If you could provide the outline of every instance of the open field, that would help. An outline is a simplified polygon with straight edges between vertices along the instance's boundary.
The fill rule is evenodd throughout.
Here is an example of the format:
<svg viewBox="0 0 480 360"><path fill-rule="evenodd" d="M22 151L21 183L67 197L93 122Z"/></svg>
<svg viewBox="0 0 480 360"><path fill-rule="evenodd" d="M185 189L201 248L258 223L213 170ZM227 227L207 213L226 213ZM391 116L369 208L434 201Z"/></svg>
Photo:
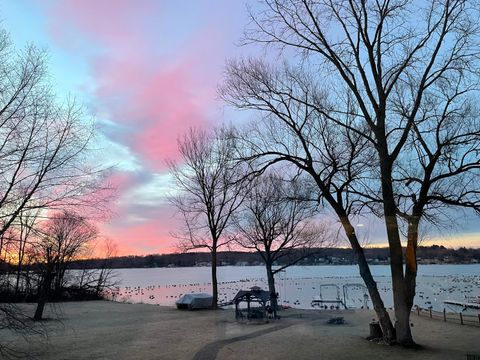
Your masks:
<svg viewBox="0 0 480 360"><path fill-rule="evenodd" d="M387 346L365 340L368 333L368 324L373 315L372 311L322 311L290 309L282 312L282 319L266 324L242 324L235 322L233 310L205 311L179 311L173 308L148 305L94 301L64 303L49 307L47 316L59 317L43 323L49 334L47 344L38 337L31 338L27 342L6 332L0 332L2 341L13 341L12 345L29 352L31 357L41 359L212 359L352 359L386 358L390 360L401 359L466 359L467 354L480 355L480 328L454 324L412 315L413 330L416 341L424 347L420 350L405 349L395 346ZM343 316L348 324L342 325L327 325L325 321L334 316Z"/></svg>

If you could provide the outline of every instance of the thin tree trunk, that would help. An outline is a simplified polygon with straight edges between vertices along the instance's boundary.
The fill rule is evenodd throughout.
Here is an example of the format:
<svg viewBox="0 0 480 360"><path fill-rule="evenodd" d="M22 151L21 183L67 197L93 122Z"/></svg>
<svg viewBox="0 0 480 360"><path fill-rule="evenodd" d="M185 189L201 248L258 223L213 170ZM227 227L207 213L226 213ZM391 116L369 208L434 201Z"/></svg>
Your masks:
<svg viewBox="0 0 480 360"><path fill-rule="evenodd" d="M79 283L79 288L82 289L83 287L83 283L86 271L86 269L83 269L82 272Z"/></svg>
<svg viewBox="0 0 480 360"><path fill-rule="evenodd" d="M19 287L20 279L21 269L20 264L17 270L16 280L15 289L14 291L15 295L18 295L19 291Z"/></svg>
<svg viewBox="0 0 480 360"><path fill-rule="evenodd" d="M25 280L24 289L24 301L26 300L28 296L32 294L33 292L31 288L30 273L30 265L29 263L26 267L24 276Z"/></svg>
<svg viewBox="0 0 480 360"><path fill-rule="evenodd" d="M217 309L218 307L218 293L217 272L217 252L215 247L213 247L211 254L211 263L212 285L212 309Z"/></svg>
<svg viewBox="0 0 480 360"><path fill-rule="evenodd" d="M4 241L3 233L0 237L0 259L1 257L3 249Z"/></svg>
<svg viewBox="0 0 480 360"><path fill-rule="evenodd" d="M56 268L55 274L56 273L54 284L54 294L56 298L60 298L61 297L61 293L64 282L65 266L63 266L59 263ZM62 262L64 261L63 259Z"/></svg>
<svg viewBox="0 0 480 360"><path fill-rule="evenodd" d="M107 271L106 268L107 266L105 262L104 263L102 266L102 268L98 278L96 289L95 293L98 298L100 295L101 290L103 290L105 282L106 282L107 274L106 276Z"/></svg>
<svg viewBox="0 0 480 360"><path fill-rule="evenodd" d="M19 252L17 272L15 288L15 295L18 295L19 289L20 278L22 270L24 254L24 249L25 245L20 242Z"/></svg>

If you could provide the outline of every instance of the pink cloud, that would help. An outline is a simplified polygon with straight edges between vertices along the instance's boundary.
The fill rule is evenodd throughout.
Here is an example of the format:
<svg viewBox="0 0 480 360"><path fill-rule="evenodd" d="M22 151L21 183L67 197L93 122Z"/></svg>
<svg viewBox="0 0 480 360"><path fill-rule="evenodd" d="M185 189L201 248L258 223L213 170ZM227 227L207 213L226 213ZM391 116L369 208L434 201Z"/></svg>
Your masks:
<svg viewBox="0 0 480 360"><path fill-rule="evenodd" d="M172 238L170 234L175 225L176 221L171 219L171 213L167 211L161 215L160 219L149 221L137 224L130 224L122 226L116 222L107 225L103 227L103 234L108 237L114 238L119 247L119 255L140 255L156 253L169 253L177 250L177 246L176 239Z"/></svg>
<svg viewBox="0 0 480 360"><path fill-rule="evenodd" d="M165 66L159 69L147 69L146 59L132 59L127 62L120 62L110 59L103 59L101 64L94 68L95 77L101 80L95 94L102 109L110 114L112 120L127 126L129 130L129 134L125 140L127 145L142 157L150 168L159 170L163 169L163 159L175 157L177 153L176 144L177 137L191 125L207 123L206 110L212 103L214 96L214 88L203 88L192 72L194 69L192 60L187 60L175 66L169 67ZM210 100L206 99L205 93L210 94Z"/></svg>
<svg viewBox="0 0 480 360"><path fill-rule="evenodd" d="M157 2L125 0L118 1L68 0L55 2L49 13L52 20L49 24L50 31L56 40L68 48L74 38L83 38L87 44L92 44L100 48L90 59L92 77L95 81L94 102L97 109L103 114L108 114L110 120L126 126L128 135L113 141L121 141L145 160L145 164L153 170L164 170L164 159L177 157L176 138L191 125L206 124L214 101L216 85L219 81L223 57L212 61L212 53L221 53L222 35L208 24L194 31L180 47L175 42L175 33L167 34L160 32L165 26L162 21L182 26L161 12ZM173 47L174 53L169 56L160 55Z"/></svg>
<svg viewBox="0 0 480 360"><path fill-rule="evenodd" d="M175 1L137 0L51 0L46 12L48 30L57 45L73 56L80 56L86 59L93 83L84 89L93 89L90 94L95 112L120 126L103 129L110 139L127 147L144 168L139 172L114 172L107 181L118 189L119 199L127 199L123 195L151 180L151 172L165 172L164 160L178 158L176 138L191 125L205 125L215 122L212 109L219 105L215 103L215 90L220 79L226 52L225 45L233 43L231 30L224 30L233 21L224 16L227 10L232 13L232 3L223 1L194 3L190 7L203 11L202 19L186 12L185 6ZM120 201L115 202L115 217L111 223L104 226L104 234L119 242L121 254L173 251L175 242L169 234L175 230L176 221L172 221L172 211L163 204L158 206Z"/></svg>
<svg viewBox="0 0 480 360"><path fill-rule="evenodd" d="M71 41L79 37L75 32L79 31L84 38L91 43L99 42L112 43L118 48L123 44L128 45L136 42L137 46L142 44L143 20L150 18L159 18L160 12L155 1L151 0L143 0L140 7L138 1L132 0L107 0L103 1L93 0L62 0L53 2L48 14L51 20L48 25L50 32L56 41L68 48L72 45Z"/></svg>
<svg viewBox="0 0 480 360"><path fill-rule="evenodd" d="M127 189L135 185L135 180L133 176L132 177L130 173L124 172L114 172L108 176L105 180L106 185L107 187L111 187L115 189L120 192L124 192Z"/></svg>
<svg viewBox="0 0 480 360"><path fill-rule="evenodd" d="M174 211L165 200L157 204L149 202L148 195L135 195L138 188L149 183L152 179L148 173L142 173L115 171L106 180L107 185L117 188L118 196L113 205L113 217L101 226L103 236L111 238L117 243L120 255L135 254L162 253L175 251L176 241L171 235L179 225L178 219L174 218Z"/></svg>

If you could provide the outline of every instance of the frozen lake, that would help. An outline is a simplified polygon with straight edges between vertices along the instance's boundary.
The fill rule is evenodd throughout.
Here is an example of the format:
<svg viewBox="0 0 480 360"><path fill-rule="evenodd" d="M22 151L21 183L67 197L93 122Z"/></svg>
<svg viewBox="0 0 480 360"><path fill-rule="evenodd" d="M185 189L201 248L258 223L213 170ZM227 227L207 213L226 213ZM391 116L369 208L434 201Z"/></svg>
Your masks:
<svg viewBox="0 0 480 360"><path fill-rule="evenodd" d="M311 308L311 301L321 295L323 299L335 299L339 296L350 307L361 307L364 302L362 288L353 284L363 284L358 272L358 267L354 265L325 265L323 266L294 266L276 275L276 285L281 304L299 308ZM210 293L210 267L188 267L180 268L120 269L115 271L119 285L118 290L115 294L115 301L139 302L173 306L178 298L184 293L203 292ZM414 303L424 308L431 306L435 310L442 311L444 307L449 311L456 312L462 310L457 307L445 305L442 300L465 301L466 297L480 296L480 263L471 265L420 265L417 280L417 294ZM218 268L219 294L219 302L229 302L239 290L257 286L267 290L265 267L260 266L224 266ZM371 269L386 306L393 307L389 265L372 265ZM343 285L350 284L344 295Z"/></svg>

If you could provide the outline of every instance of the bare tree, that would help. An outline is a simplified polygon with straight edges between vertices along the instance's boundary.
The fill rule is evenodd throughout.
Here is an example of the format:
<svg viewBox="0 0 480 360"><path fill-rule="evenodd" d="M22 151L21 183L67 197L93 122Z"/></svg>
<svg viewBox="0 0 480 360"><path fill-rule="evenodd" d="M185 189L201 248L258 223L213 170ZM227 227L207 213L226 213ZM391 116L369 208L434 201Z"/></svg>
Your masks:
<svg viewBox="0 0 480 360"><path fill-rule="evenodd" d="M90 213L100 209L104 212L106 201L110 194L102 183L106 172L92 161L92 147L94 139L94 126L84 115L81 108L72 98L61 102L53 92L46 65L47 53L33 46L29 46L22 50L15 49L6 31L0 29L0 256L13 262L21 259L23 263L25 254L31 252L25 241L25 236L33 224L24 223L25 215L38 212L41 219L47 216L50 210L75 208L79 212L88 209ZM1 318L4 314L13 315L16 313L0 305L0 321L10 325L16 322ZM1 286L11 286L10 276ZM21 313L17 323L21 324ZM15 259L16 253L20 258Z"/></svg>
<svg viewBox="0 0 480 360"><path fill-rule="evenodd" d="M40 240L36 245L39 262L42 264L41 279L39 286L37 307L34 316L34 320L42 320L44 307L53 287L56 292L61 291L64 284L65 274L68 263L82 256L87 247L88 243L94 240L97 236L97 229L82 217L76 214L64 211L47 221L39 234Z"/></svg>
<svg viewBox="0 0 480 360"><path fill-rule="evenodd" d="M310 194L305 192L305 184L297 178L290 180L285 180L272 173L254 179L248 194L239 212L234 215L234 222L237 233L236 242L246 249L257 251L265 264L271 301L275 318L277 309L277 294L274 275L311 255L327 242L333 243L332 239L327 239L327 229L314 218L317 213L316 207L309 202Z"/></svg>
<svg viewBox="0 0 480 360"><path fill-rule="evenodd" d="M102 246L103 248L101 257L103 260L100 267L99 272L96 276L95 285L95 294L100 297L105 290L112 290L117 284L114 279L115 277L115 273L111 266L112 258L116 256L118 252L118 248L116 243L112 239L108 238L103 240Z"/></svg>
<svg viewBox="0 0 480 360"><path fill-rule="evenodd" d="M257 42L298 51L303 57L303 67L322 75L323 97L323 101L309 104L331 122L361 137L373 151L372 160L377 165L370 172L370 181L363 184L368 191L354 191L377 214L384 217L390 252L392 280L396 321L395 326L396 340L403 345L413 344L409 320L410 312L415 294L415 282L417 271L416 250L418 242L418 230L422 221L438 221L442 208L454 206L480 211L479 193L475 185L479 177L479 125L477 111L471 100L478 95L478 9L475 2L459 0L417 2L411 1L358 1L265 0L265 10L252 15L253 28L246 33L246 42ZM402 254L402 228L406 229L406 256ZM387 340L392 341L393 333L382 327Z"/></svg>
<svg viewBox="0 0 480 360"><path fill-rule="evenodd" d="M32 46L16 55L7 35L3 30L0 34L0 179L0 217L1 221L0 236L13 225L21 213L37 209L63 209L73 205L79 212L81 207L91 209L105 205L105 196L95 196L104 188L100 185L105 173L104 168L100 168L89 159L93 138L93 126L83 115L82 109L71 98L60 103L50 88L45 62L46 53Z"/></svg>
<svg viewBox="0 0 480 360"><path fill-rule="evenodd" d="M72 284L81 290L91 294L96 298L104 298L107 292L111 292L118 284L115 271L112 268L112 259L116 256L118 251L117 244L110 238L102 238L94 244L94 252L95 256L101 259L95 269L83 269L80 274L73 279ZM93 254L89 254L90 259Z"/></svg>
<svg viewBox="0 0 480 360"><path fill-rule="evenodd" d="M16 241L17 253L17 257L16 262L17 270L15 286L15 295L19 295L20 285L20 281L23 274L24 277L24 281L26 285L29 281L28 278L29 272L25 270L24 266L26 257L30 248L31 243L30 243L32 232L37 221L40 210L37 209L32 211L23 211L19 214L18 219L19 226L15 227L17 235Z"/></svg>
<svg viewBox="0 0 480 360"><path fill-rule="evenodd" d="M314 183L320 200L331 208L338 218L357 259L360 273L367 287L386 339L392 340L395 336L393 326L367 262L359 237L355 231L353 219L365 208L365 202L355 189L369 189L369 183L365 178L372 166L372 152L363 136L330 121L332 114L318 110L318 103L323 104L323 97L312 77L302 72L286 67L276 69L256 60L229 62L225 84L221 90L221 95L230 104L238 108L258 111L265 116L263 121L252 124L242 132L237 134L239 151L243 151L242 157L259 173L280 162L286 162L293 165L300 171L309 175ZM339 114L351 123L357 119L353 114ZM376 193L372 190L372 197Z"/></svg>
<svg viewBox="0 0 480 360"><path fill-rule="evenodd" d="M0 269L0 288L3 292L7 293L11 291L12 284L11 281L11 268L9 265L11 261L12 255L16 250L15 246L18 236L17 232L13 229L9 229L0 236L0 262L4 265Z"/></svg>
<svg viewBox="0 0 480 360"><path fill-rule="evenodd" d="M217 280L217 252L220 247L225 246L230 240L226 233L231 225L232 215L242 203L244 194L242 191L245 185L238 170L238 165L234 162L235 147L232 139L225 130L218 130L211 132L194 128L192 128L178 140L178 145L181 156L181 163L177 164L169 162L170 170L176 182L176 194L169 199L178 210L184 221L185 226L184 231L175 235L181 239L180 245L183 250L206 249L211 253L213 308L217 308L218 297Z"/></svg>

